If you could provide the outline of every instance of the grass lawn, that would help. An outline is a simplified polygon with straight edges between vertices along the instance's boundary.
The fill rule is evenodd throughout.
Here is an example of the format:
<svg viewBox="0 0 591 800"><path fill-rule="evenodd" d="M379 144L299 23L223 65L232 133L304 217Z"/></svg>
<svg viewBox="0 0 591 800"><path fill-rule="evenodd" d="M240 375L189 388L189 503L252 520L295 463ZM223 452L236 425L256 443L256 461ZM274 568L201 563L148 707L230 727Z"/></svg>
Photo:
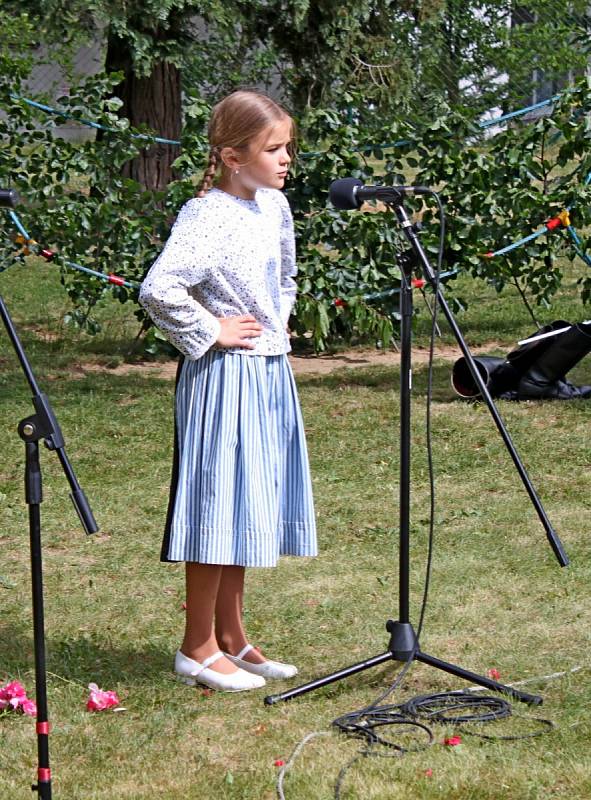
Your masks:
<svg viewBox="0 0 591 800"><path fill-rule="evenodd" d="M70 800L228 799L269 800L277 796L278 766L310 732L323 732L305 745L284 776L286 800L330 800L341 769L363 749L361 743L331 731L332 719L370 703L392 682L401 665L391 662L287 703L265 707L262 698L387 650L385 622L398 612L398 370L375 367L298 378L313 470L321 552L314 560L283 559L277 569L249 572L245 613L251 639L270 654L301 666L299 680L240 695L207 694L175 682L170 668L183 626L183 567L158 563L172 452L172 382L149 370L116 371L137 330L129 309L105 303L103 333L94 338L76 335L59 321L68 307L53 267L31 265L0 273L0 291L12 314L42 389L49 395L66 439L67 452L102 530L92 537L84 534L69 501L69 487L54 454L41 450L45 494L42 510L51 760L54 797ZM433 436L437 499L433 576L421 644L426 652L480 673L496 668L505 682L527 681L524 690L544 695L544 705L534 709L517 703L511 720L465 730L435 724L433 746L397 758L392 750L354 761L342 780L341 798L416 800L528 800L591 797L591 764L588 757L591 715L590 623L591 547L590 443L591 402L499 403L499 408L533 482L572 562L561 570L486 407L461 402L450 389L450 361L437 360L434 379ZM4 331L0 327L0 420L4 455L0 462L0 683L17 678L34 697L28 522L22 487L24 449L15 428L31 412L30 393ZM471 304L458 321L469 343L504 353L533 328L526 312L511 293L498 298L494 291L465 279L462 293ZM411 577L411 618L417 624L424 578L429 508L425 426L426 370L421 364L414 370ZM37 764L34 723L29 716L0 715L0 797L5 800L30 797ZM390 702L464 686L462 681L416 662ZM89 682L118 692L124 712L87 713L85 705ZM591 317L574 299L574 276L543 321ZM502 739L539 729L531 717L551 719L556 727L539 738ZM590 356L569 377L591 384ZM419 318L415 342L425 344L426 319ZM444 747L443 738L460 733L461 747ZM453 342L442 321L444 342Z"/></svg>

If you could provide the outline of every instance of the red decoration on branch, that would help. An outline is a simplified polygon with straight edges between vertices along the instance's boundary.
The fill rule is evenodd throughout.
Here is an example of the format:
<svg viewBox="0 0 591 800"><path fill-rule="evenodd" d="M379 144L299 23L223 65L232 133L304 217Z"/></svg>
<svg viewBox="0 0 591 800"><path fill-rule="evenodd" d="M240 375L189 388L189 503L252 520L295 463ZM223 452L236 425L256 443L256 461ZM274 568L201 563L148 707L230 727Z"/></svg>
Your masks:
<svg viewBox="0 0 591 800"><path fill-rule="evenodd" d="M555 217L546 222L545 225L548 230L553 230L561 226L567 227L571 225L570 214L569 209L564 209Z"/></svg>

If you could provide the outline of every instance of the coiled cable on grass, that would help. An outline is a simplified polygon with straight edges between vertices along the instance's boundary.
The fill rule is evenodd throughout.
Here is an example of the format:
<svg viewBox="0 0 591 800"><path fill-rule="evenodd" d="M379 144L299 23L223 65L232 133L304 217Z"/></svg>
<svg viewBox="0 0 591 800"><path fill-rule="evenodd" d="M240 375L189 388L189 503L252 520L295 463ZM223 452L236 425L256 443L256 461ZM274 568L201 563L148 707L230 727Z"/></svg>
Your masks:
<svg viewBox="0 0 591 800"><path fill-rule="evenodd" d="M404 712L414 718L419 717L426 717L435 722L446 724L460 724L466 722L487 722L505 718L511 716L511 706L508 701L503 698L490 696L477 697L467 690L463 692L447 692L435 694L418 696L401 705Z"/></svg>

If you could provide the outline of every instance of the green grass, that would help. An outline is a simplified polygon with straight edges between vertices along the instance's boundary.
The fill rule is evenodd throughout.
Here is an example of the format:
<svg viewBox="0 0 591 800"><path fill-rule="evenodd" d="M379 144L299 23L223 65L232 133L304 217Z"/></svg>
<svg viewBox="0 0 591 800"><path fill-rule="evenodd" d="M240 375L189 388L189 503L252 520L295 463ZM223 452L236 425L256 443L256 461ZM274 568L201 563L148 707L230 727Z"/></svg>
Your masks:
<svg viewBox="0 0 591 800"><path fill-rule="evenodd" d="M137 328L128 308L104 304L105 333L93 339L73 333L59 322L68 305L50 267L15 267L0 275L0 291L11 311L42 389L48 393L66 439L68 453L102 531L86 538L70 504L68 486L54 455L42 448L44 495L42 510L51 756L54 796L66 800L225 798L268 800L276 796L277 766L310 731L329 731L333 718L368 704L392 681L399 667L392 662L284 704L265 708L262 693L208 696L173 681L170 664L183 626L183 570L158 561L172 450L172 383L147 370L117 373L109 366L122 361ZM591 503L589 484L591 402L498 404L511 435L572 562L561 570L485 406L462 403L449 389L450 362L436 362L433 445L437 480L436 551L422 647L427 652L483 674L494 666L506 682L529 680L524 689L544 695L542 708L515 707L515 714L549 718L558 726L542 738L487 742L462 731L462 748L448 749L440 743L454 728L435 725L435 746L400 758L360 758L345 775L341 796L345 799L537 800L541 798L588 798L591 794L588 748L591 716L589 532ZM275 570L253 570L248 575L246 617L250 637L269 653L300 664L302 683L386 650L385 621L398 615L398 372L380 366L298 379L308 435L322 554L314 560L284 559ZM23 445L15 431L19 420L32 413L29 391L6 337L0 329L0 420L4 453L0 465L0 682L17 677L34 694L28 524L22 495ZM413 382L411 618L418 622L428 531L428 488L425 446L425 369L416 367ZM469 342L505 352L533 326L512 294L500 296L464 278L470 309L457 319ZM340 769L360 751L360 743L334 734L310 740L284 778L286 800L330 800ZM5 800L29 797L37 761L33 720L8 714L0 717L0 796ZM463 686L462 681L416 662L392 700ZM84 709L90 681L119 692L125 711L90 714ZM545 319L587 317L573 298L572 284ZM520 717L491 727L499 735L529 731L532 723ZM572 376L591 383L589 356ZM542 677L580 666L584 669L551 680ZM425 343L424 321L418 320L416 342ZM268 687L279 691L298 682Z"/></svg>

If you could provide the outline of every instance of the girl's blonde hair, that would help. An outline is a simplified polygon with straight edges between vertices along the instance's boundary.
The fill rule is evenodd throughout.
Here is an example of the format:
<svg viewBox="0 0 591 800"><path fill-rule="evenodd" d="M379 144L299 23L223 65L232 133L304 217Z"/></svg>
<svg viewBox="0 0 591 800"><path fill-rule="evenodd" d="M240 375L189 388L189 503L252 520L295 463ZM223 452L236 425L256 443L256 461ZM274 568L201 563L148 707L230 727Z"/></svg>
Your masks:
<svg viewBox="0 0 591 800"><path fill-rule="evenodd" d="M221 152L223 148L247 149L250 143L266 129L286 119L291 120L292 136L294 131L294 123L287 111L265 94L259 91L242 89L233 92L214 106L208 128L208 136L210 147L208 164L205 170L197 193L197 197L203 197L211 187L216 173L222 163Z"/></svg>

